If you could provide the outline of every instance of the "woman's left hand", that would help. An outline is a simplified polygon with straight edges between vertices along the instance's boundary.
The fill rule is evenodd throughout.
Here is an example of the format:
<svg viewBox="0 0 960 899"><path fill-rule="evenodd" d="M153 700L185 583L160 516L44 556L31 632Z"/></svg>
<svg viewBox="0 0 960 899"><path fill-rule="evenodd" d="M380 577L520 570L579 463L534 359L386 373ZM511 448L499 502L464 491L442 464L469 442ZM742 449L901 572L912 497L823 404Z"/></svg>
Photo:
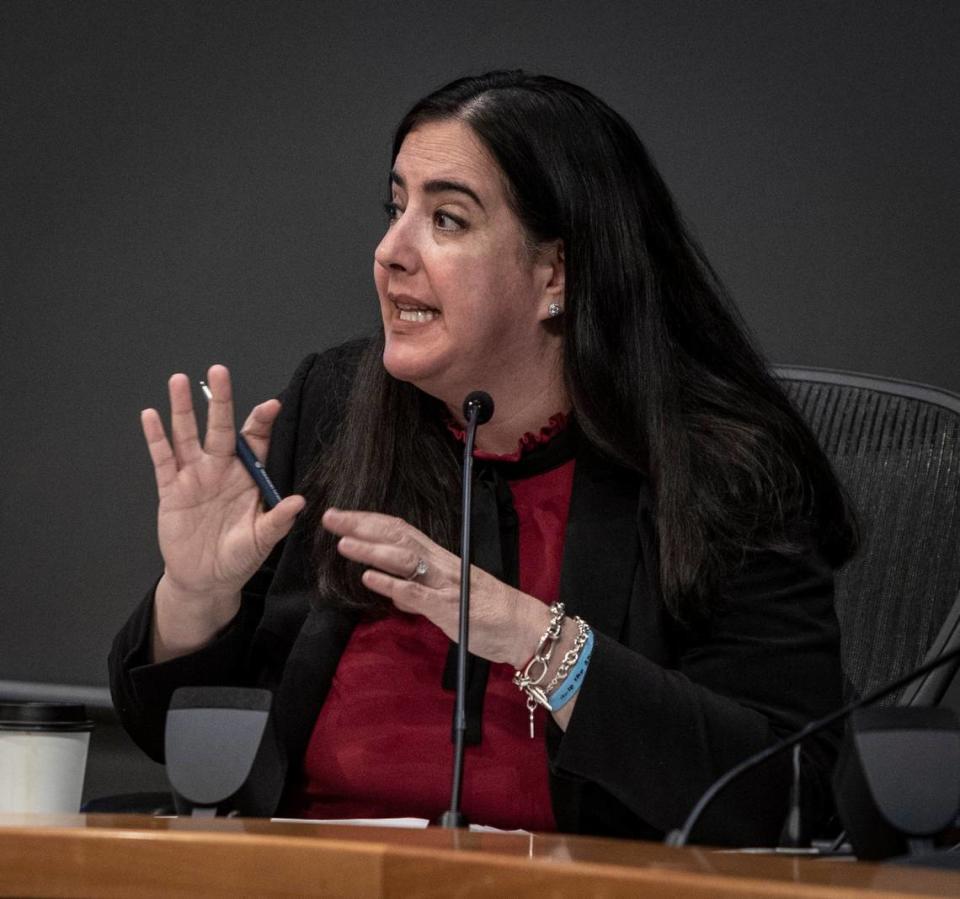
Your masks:
<svg viewBox="0 0 960 899"><path fill-rule="evenodd" d="M401 519L373 512L347 511L331 508L323 514L322 523L326 529L340 536L337 549L344 557L369 567L363 572L362 581L368 589L390 599L402 611L425 616L455 642L458 636L461 558L439 546L420 531ZM494 662L506 662L518 669L530 658L549 622L550 614L544 603L505 584L472 565L469 640L469 652ZM421 561L426 564L424 574L417 573Z"/></svg>

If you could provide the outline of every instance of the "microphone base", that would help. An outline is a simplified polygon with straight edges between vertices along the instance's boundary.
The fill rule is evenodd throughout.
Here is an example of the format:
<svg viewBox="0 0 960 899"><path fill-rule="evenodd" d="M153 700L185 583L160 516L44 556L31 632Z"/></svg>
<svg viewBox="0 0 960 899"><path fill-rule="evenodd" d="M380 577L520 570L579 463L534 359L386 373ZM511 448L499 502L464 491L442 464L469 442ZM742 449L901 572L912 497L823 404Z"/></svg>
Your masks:
<svg viewBox="0 0 960 899"><path fill-rule="evenodd" d="M437 819L437 824L441 827L449 829L464 829L469 827L469 823L465 815L461 811L447 810Z"/></svg>

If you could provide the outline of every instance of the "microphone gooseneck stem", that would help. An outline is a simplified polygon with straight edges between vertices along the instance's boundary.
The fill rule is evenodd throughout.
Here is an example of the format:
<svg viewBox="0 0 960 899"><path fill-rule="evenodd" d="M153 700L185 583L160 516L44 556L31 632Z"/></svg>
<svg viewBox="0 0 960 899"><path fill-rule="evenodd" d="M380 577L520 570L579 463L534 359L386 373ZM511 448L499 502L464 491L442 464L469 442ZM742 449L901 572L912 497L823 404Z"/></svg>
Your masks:
<svg viewBox="0 0 960 899"><path fill-rule="evenodd" d="M809 723L800 730L746 759L729 770L712 784L693 807L681 829L670 832L665 841L667 845L680 847L686 845L692 830L702 813L720 791L741 775L788 748L801 742L809 736L844 718L857 709L875 702L960 655L959 645L865 696L852 701L824 717Z"/></svg>
<svg viewBox="0 0 960 899"><path fill-rule="evenodd" d="M789 848L799 849L805 845L805 837L802 816L801 781L801 747L798 743L793 746L792 758L791 785L789 804L789 809L780 845Z"/></svg>
<svg viewBox="0 0 960 899"><path fill-rule="evenodd" d="M469 826L460 809L465 747L466 719L465 704L467 657L469 642L470 546L473 453L479 410L476 405L470 405L467 421L462 482L462 513L460 551L461 561L457 666L454 726L455 747L450 809L441 817L441 826L449 828L459 828Z"/></svg>

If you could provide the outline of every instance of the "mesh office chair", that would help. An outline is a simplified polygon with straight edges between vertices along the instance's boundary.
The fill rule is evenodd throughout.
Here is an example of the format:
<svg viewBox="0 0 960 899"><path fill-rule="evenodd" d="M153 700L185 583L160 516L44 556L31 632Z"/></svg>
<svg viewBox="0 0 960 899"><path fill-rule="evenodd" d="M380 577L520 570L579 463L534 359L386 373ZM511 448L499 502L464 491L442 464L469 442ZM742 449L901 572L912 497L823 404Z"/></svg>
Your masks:
<svg viewBox="0 0 960 899"><path fill-rule="evenodd" d="M861 695L904 673L960 638L960 396L917 384L823 369L778 367L773 372L810 426L835 468L859 514L863 539L861 551L836 575L836 604L842 632L844 667L854 689ZM942 701L952 682L953 670L942 670L883 701L887 703L934 704Z"/></svg>

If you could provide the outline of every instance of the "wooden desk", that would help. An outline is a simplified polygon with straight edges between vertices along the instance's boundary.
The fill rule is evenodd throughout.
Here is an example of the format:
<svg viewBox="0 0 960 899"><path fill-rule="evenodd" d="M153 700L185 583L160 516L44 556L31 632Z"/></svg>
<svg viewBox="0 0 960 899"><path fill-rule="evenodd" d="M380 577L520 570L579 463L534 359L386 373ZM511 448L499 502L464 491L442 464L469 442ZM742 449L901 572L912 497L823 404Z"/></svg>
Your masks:
<svg viewBox="0 0 960 899"><path fill-rule="evenodd" d="M648 897L851 897L871 895L960 896L960 873L791 857L735 854L701 849L670 849L656 844L548 835L476 834L446 831L277 823L261 820L219 819L160 819L138 816L0 816L0 896L166 897L188 895L220 896L481 897Z"/></svg>

